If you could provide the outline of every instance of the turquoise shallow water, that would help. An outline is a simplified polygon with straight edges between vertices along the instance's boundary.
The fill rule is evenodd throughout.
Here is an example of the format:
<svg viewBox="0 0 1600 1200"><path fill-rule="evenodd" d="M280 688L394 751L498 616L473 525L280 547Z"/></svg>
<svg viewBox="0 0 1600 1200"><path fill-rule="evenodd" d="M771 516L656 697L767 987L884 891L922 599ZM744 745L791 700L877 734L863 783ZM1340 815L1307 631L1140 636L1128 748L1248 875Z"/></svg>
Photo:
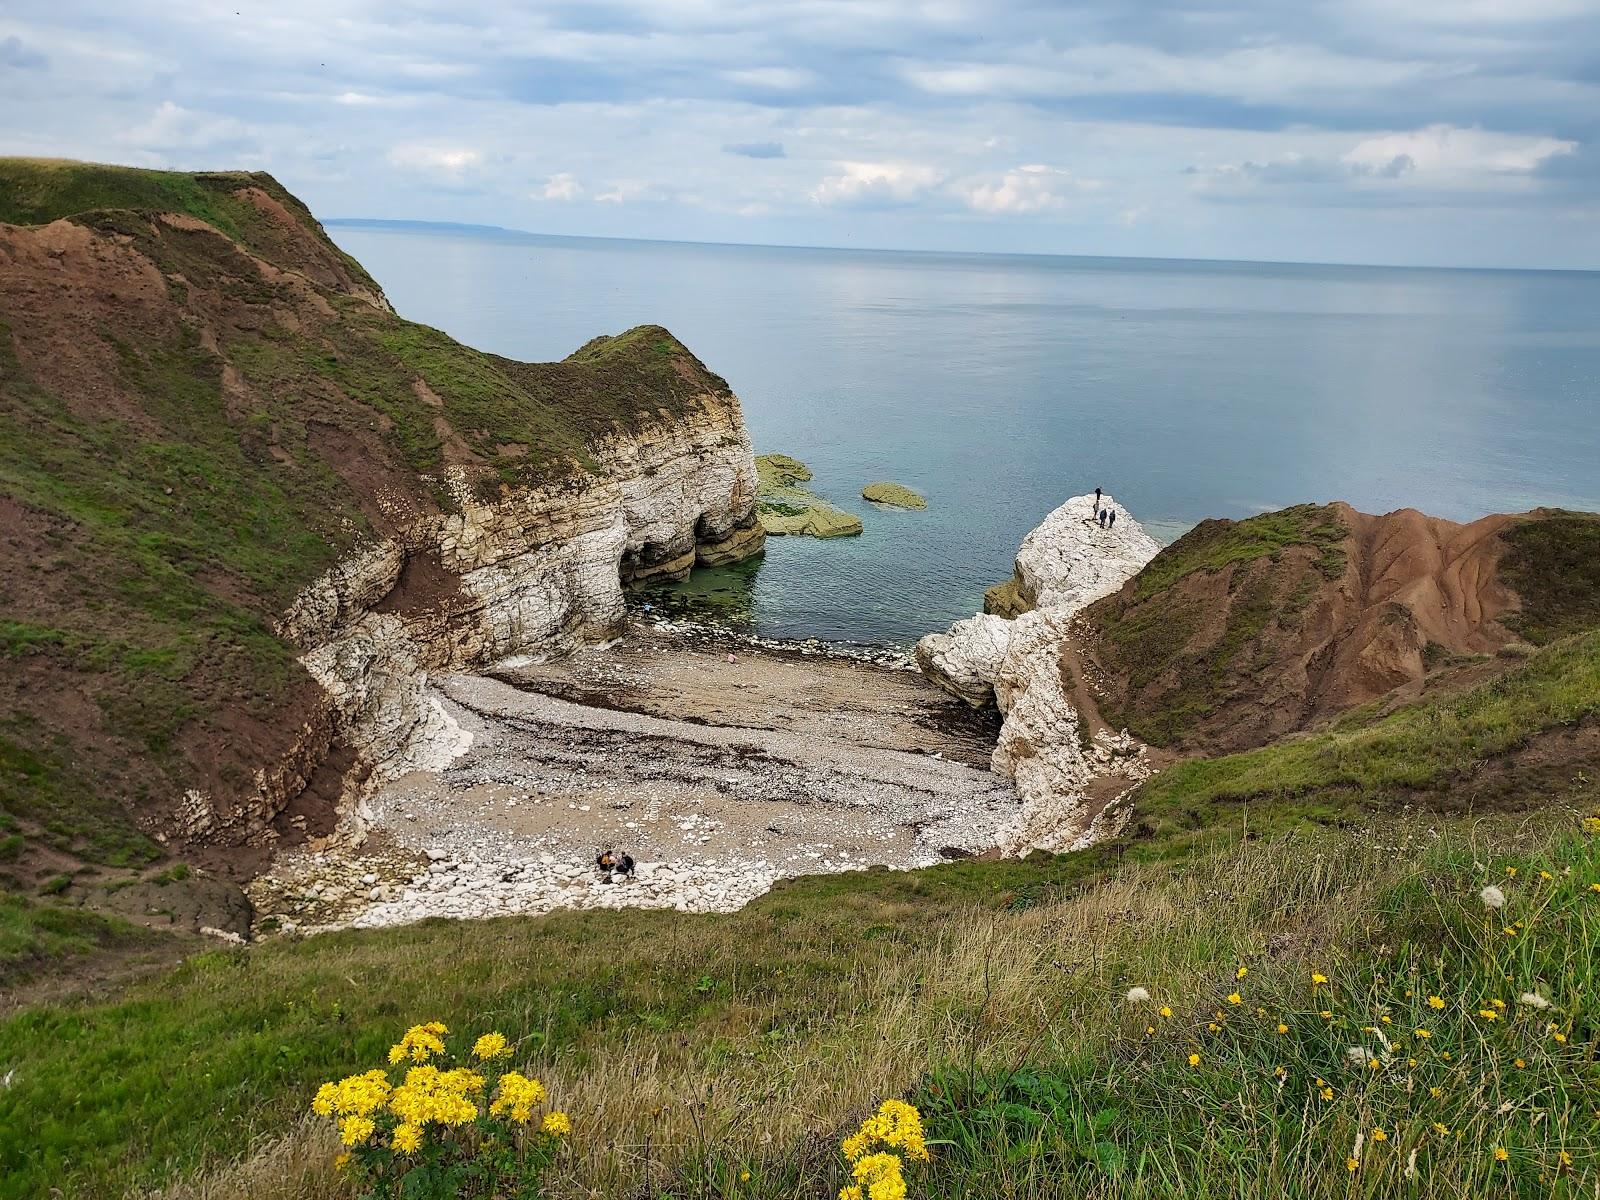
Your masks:
<svg viewBox="0 0 1600 1200"><path fill-rule="evenodd" d="M698 245L336 225L329 232L377 276L401 312L482 348L524 359L560 358L596 334L651 321L668 326L740 393L757 450L791 453L813 466L815 491L865 520L860 539L773 539L761 565L711 574L692 583L760 634L902 644L977 609L983 588L1007 575L1020 538L1065 497L1103 486L1164 540L1206 515L1238 517L1298 502L1344 499L1369 512L1412 506L1455 519L1544 505L1600 510L1600 273L1455 271L1112 259L920 254ZM860 487L879 478L905 482L929 497L926 512L880 511L859 498Z"/></svg>

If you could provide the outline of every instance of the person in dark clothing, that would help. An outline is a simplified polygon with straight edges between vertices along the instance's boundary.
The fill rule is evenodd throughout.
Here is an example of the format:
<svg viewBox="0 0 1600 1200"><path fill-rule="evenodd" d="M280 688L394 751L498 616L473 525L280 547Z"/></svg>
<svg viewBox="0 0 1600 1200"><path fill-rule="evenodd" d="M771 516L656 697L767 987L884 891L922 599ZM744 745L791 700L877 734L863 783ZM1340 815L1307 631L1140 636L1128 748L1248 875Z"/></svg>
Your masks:
<svg viewBox="0 0 1600 1200"><path fill-rule="evenodd" d="M1094 509L1095 518L1098 519L1101 505L1102 489L1097 486L1095 490Z"/></svg>
<svg viewBox="0 0 1600 1200"><path fill-rule="evenodd" d="M1108 528L1114 528L1116 513L1114 509L1108 509Z"/></svg>
<svg viewBox="0 0 1600 1200"><path fill-rule="evenodd" d="M1106 527L1106 511L1102 509L1097 511L1096 517L1098 525L1102 528Z"/></svg>
<svg viewBox="0 0 1600 1200"><path fill-rule="evenodd" d="M631 881L634 877L635 871L635 860L628 854L625 851L621 856L617 864L617 870L627 879Z"/></svg>
<svg viewBox="0 0 1600 1200"><path fill-rule="evenodd" d="M596 865L601 876L608 878L616 868L616 856L612 850L603 850L596 858Z"/></svg>

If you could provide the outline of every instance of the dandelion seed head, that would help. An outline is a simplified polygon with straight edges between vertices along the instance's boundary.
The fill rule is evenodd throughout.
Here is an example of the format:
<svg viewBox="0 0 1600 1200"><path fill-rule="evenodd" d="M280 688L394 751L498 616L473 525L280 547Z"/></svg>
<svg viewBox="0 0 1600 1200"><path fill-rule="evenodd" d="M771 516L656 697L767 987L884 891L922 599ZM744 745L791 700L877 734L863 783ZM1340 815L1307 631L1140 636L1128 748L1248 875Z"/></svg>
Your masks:
<svg viewBox="0 0 1600 1200"><path fill-rule="evenodd" d="M1482 903L1488 908L1497 910L1503 908L1506 902L1505 894L1501 889L1493 885L1487 885L1479 893L1479 897Z"/></svg>

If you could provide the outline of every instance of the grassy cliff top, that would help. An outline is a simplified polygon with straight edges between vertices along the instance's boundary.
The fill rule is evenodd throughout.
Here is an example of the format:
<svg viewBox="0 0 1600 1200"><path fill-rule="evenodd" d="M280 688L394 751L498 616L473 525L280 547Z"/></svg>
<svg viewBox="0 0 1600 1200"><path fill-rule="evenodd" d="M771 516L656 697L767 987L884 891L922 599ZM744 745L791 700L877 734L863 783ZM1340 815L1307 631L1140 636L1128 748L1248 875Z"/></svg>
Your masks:
<svg viewBox="0 0 1600 1200"><path fill-rule="evenodd" d="M0 157L0 224L37 225L107 210L182 214L207 223L254 253L293 270L302 265L287 243L303 236L333 258L366 290L379 297L382 290L359 263L336 246L305 205L266 172L178 172L57 159ZM245 197L253 193L263 194L272 202L264 206ZM294 228L285 229L285 216Z"/></svg>

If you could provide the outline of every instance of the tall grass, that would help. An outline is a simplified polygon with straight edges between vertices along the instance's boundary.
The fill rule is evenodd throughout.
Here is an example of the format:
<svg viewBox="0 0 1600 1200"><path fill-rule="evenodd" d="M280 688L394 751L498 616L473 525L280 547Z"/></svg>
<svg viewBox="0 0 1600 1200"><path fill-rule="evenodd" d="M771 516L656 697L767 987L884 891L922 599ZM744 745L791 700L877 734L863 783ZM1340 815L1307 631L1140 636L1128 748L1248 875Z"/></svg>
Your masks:
<svg viewBox="0 0 1600 1200"><path fill-rule="evenodd" d="M516 922L502 922L503 965L450 952L463 944L448 926L388 948L396 982L380 982L354 942L329 939L296 990L335 1042L372 1049L411 1020L441 1015L469 1034L480 1024L531 1031L535 1066L575 1119L574 1151L553 1182L553 1196L829 1196L842 1183L835 1138L886 1095L909 1095L922 1106L936 1155L915 1186L929 1196L1481 1194L1539 1188L1578 1195L1595 1184L1595 1031L1590 999L1600 918L1600 855L1591 841L1526 834L1502 841L1513 853L1497 853L1470 830L1436 839L1421 827L1378 836L1293 837L1239 846L1184 867L1129 866L1100 885L1020 911L965 910L927 923L910 916L886 948L858 921L853 946L819 914L769 932L795 941L779 988L769 961L741 976L740 958L762 958L740 923L674 918L652 930L651 954L701 973L698 980L665 968L650 986L710 986L701 1004L639 1008L634 994L578 1038L552 1028L548 995L517 993L509 979L528 964L517 951ZM187 1161L204 1168L185 1194L213 1200L266 1193L281 1171L295 1171L299 1196L338 1197L340 1182L307 1147L316 1131L263 1121L261 1156L232 1161L225 1138L188 1118L186 1127L216 1148ZM140 1142L125 1129L116 1153L75 1176L64 1155L40 1171L26 1145L8 1145L2 1196L58 1185L66 1196L100 1194L149 1173L126 1169ZM273 1057L180 1043L142 1049L178 1072L227 1071L226 1085L258 1097L272 1089ZM65 1042L23 1055L20 1103L39 1104L52 1081L85 1069L82 1034L60 1025ZM361 986L390 987L387 1004L356 1017L326 1003L344 972ZM238 1005L249 985L242 971L207 965L208 978L232 981L205 1002ZM123 1103L100 1112L107 1124L161 1120L160 1113ZM1510 898L1491 926L1476 892L1494 879ZM121 1006L125 1048L137 1045L147 1006ZM575 963L572 990L559 999L580 1008L594 1002ZM631 967L647 949L632 943L613 948ZM1351 1062L1351 1046L1377 1056L1377 1070ZM1537 1012L1517 1000L1527 990L1553 1004ZM1496 998L1508 1006L1494 1021L1477 1015ZM290 1113L310 1097L304 1087L276 1111ZM1148 988L1150 1001L1128 1002L1131 987Z"/></svg>

